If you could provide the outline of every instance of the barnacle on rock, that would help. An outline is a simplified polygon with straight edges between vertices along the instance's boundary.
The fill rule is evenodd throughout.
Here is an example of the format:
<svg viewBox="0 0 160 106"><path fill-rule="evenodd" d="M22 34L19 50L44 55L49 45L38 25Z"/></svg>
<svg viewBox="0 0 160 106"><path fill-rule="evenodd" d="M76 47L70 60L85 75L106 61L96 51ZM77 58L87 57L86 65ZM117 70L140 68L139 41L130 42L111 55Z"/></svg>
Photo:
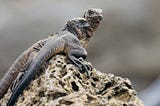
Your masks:
<svg viewBox="0 0 160 106"><path fill-rule="evenodd" d="M16 106L71 106L124 106L144 106L143 102L137 97L137 93L136 92L133 88L130 81L126 78L122 78L114 75L112 74L103 73L99 71L98 71L89 63L84 61L86 65L87 64L91 66L91 70L89 70L90 76L91 74L90 78L87 78L86 74L84 72L83 74L79 72L78 68L76 67L68 61L66 57L62 55L57 55L52 58L49 62L47 68L40 74L42 75L37 75L35 78L19 98L17 104L16 102ZM5 106L6 103L11 93L10 89L3 99L0 100L0 106Z"/></svg>

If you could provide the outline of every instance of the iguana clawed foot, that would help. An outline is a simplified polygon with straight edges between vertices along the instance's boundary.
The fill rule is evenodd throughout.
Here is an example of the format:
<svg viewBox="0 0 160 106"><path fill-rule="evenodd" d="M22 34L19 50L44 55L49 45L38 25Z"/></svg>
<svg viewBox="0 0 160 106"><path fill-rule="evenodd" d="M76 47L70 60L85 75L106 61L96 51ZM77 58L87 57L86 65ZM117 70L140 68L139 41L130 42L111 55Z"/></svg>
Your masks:
<svg viewBox="0 0 160 106"><path fill-rule="evenodd" d="M82 73L85 73L86 71L87 77L88 79L90 76L90 72L88 71L91 71L91 66L87 64L84 63L84 59L82 58L77 59L81 62L81 66L82 68L80 69L83 69L79 71Z"/></svg>
<svg viewBox="0 0 160 106"><path fill-rule="evenodd" d="M78 67L80 72L83 73L85 73L86 71L87 77L88 79L90 77L90 73L89 72L91 69L91 67L87 64L84 63L84 59L82 58L76 59L78 58L73 58L75 59L71 62L75 63L73 64L77 66L75 67Z"/></svg>

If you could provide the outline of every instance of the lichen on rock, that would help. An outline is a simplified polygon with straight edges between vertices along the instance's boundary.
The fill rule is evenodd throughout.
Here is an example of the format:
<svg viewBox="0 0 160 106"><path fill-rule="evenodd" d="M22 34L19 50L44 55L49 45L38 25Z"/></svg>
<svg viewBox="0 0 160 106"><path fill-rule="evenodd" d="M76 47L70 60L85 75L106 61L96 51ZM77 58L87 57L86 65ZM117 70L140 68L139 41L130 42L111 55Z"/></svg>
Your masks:
<svg viewBox="0 0 160 106"><path fill-rule="evenodd" d="M130 81L126 78L122 78L114 75L112 74L103 73L95 69L91 64L91 63L83 61L86 62L84 63L90 66L90 76L88 79L86 73L80 73L77 67L70 63L66 57L62 55L55 55L48 63L48 65L41 74L42 75L37 75L30 85L25 89L23 93L19 98L16 104L16 106L71 106L124 106L144 106L143 102L137 97L137 93L133 88ZM6 103L10 95L11 92L10 89L3 99L0 100L0 106L5 106Z"/></svg>

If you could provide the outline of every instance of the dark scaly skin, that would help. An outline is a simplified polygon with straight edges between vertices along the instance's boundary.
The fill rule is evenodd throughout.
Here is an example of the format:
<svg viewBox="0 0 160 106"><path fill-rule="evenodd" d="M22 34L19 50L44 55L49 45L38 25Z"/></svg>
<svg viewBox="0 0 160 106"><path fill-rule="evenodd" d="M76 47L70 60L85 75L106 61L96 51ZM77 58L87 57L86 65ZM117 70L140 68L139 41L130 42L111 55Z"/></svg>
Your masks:
<svg viewBox="0 0 160 106"><path fill-rule="evenodd" d="M88 9L84 14L83 17L87 19L87 20L91 25L92 29L95 31L99 24L102 19L102 13L101 15L102 11L101 9L97 9L91 8L92 9ZM21 79L25 73L27 69L26 67L23 71L22 69L22 72L19 73L16 79L13 83L11 87L11 91L12 90L18 85L18 83ZM80 41L84 48L86 48L88 44L89 39L84 39ZM52 39L54 38L51 36L55 35L54 36L58 34L53 34L48 37L52 37ZM31 64L27 65L29 64L26 65L28 66ZM88 34L91 35L93 34Z"/></svg>
<svg viewBox="0 0 160 106"><path fill-rule="evenodd" d="M94 29L90 28L86 31L82 30L78 30L80 29L74 27L72 28L71 28L67 26L67 27L64 28L68 30L69 31L62 31L62 33L58 37L47 42L45 46L41 49L37 56L33 61L24 77L17 87L14 91L7 105L8 106L13 106L15 103L18 97L27 85L29 85L29 84L33 77L36 71L39 71L44 63L45 62L54 55L58 54L59 53L65 53L71 61L74 64L79 68L82 73L84 68L84 70L87 70L86 66L76 58L83 57L85 60L87 53L80 43L79 40L82 40L87 38L89 39L92 35L92 31L93 33ZM85 27L87 26L83 25L81 26ZM80 26L82 24L81 22ZM76 35L73 35L74 33ZM80 18L79 20L81 20ZM72 23L71 21L70 23ZM71 34L72 32L73 34ZM82 68L83 66L83 70ZM72 24L71 25L72 27ZM85 36L82 36L83 35Z"/></svg>
<svg viewBox="0 0 160 106"><path fill-rule="evenodd" d="M17 77L18 73L21 72L29 66L35 56L39 50L51 37L41 40L34 44L20 55L16 60L11 66L7 72L0 81L0 99L2 98L9 88L12 83Z"/></svg>
<svg viewBox="0 0 160 106"><path fill-rule="evenodd" d="M21 77L25 72L30 65L33 59L36 55L39 50L46 42L47 40L48 42L48 38L41 40L33 45L21 54L17 59L12 65L9 69L8 71L1 80L0 83L0 99L2 98L7 91L11 84L12 84L12 87L11 87L13 90L18 83ZM90 9L85 12L84 17L85 18L88 20L91 25L94 31L95 30L97 26L98 28L99 23L96 23L94 22L95 18L97 19L95 20L99 20L99 18L96 17L98 17L100 16L100 18L102 17L101 12L101 10L99 9ZM89 39L84 39L82 43L86 48ZM51 34L53 35L50 35L51 38L54 34ZM92 35L91 33L90 35Z"/></svg>

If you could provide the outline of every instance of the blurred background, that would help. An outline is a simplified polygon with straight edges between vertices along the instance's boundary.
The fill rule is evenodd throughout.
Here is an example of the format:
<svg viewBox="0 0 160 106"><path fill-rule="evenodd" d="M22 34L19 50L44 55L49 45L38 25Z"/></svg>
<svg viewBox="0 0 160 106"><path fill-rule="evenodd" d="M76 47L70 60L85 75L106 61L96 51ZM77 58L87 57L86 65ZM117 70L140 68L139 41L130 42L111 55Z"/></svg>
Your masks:
<svg viewBox="0 0 160 106"><path fill-rule="evenodd" d="M87 61L89 61L99 70L108 73L113 73L120 76L129 78L137 91L140 92L144 91L160 74L160 34L159 36L160 30L160 1L158 0L93 0L57 0L11 0L0 0L0 79L10 66L19 55L30 46L37 41L46 37L51 34L60 30L64 25L67 20L76 17L81 17L85 11L89 8L101 8L103 11L103 22L95 33L94 36L89 44L88 51L88 56Z"/></svg>

